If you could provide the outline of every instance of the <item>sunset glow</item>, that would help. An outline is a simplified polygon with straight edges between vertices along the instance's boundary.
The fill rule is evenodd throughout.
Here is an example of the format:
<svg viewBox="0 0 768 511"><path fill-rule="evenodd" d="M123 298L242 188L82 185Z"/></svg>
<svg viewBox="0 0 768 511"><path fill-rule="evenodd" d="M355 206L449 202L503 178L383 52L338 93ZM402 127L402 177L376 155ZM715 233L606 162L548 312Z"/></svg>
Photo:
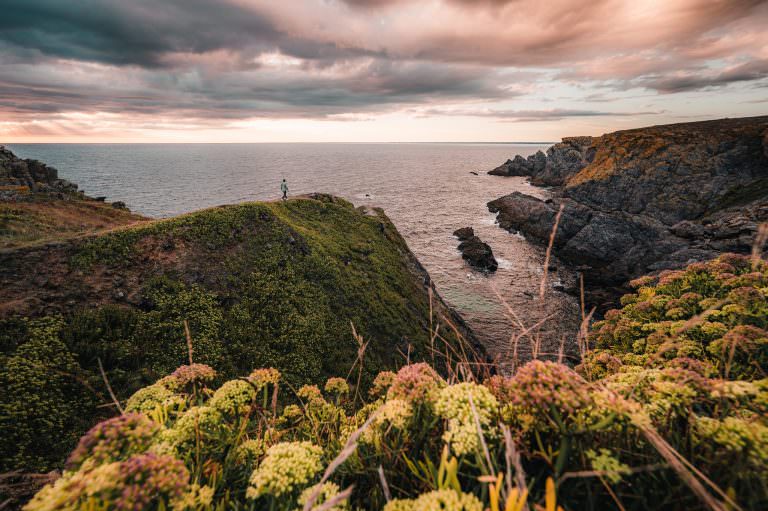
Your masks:
<svg viewBox="0 0 768 511"><path fill-rule="evenodd" d="M693 0L623 2L614 0L545 2L525 0L297 0L282 2L255 0L86 1L74 3L51 0L5 0L0 21L0 142L107 142L552 141L571 134L598 134L623 128L710 118L758 115L768 113L768 2Z"/></svg>

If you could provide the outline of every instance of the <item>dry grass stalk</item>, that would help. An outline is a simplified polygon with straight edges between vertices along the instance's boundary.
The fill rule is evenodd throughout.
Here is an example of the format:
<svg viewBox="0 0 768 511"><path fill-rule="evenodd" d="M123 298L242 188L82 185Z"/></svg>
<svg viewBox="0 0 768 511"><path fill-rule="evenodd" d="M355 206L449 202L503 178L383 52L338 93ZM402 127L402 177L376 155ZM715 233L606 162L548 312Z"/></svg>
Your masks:
<svg viewBox="0 0 768 511"><path fill-rule="evenodd" d="M765 246L768 241L768 223L764 223L759 226L752 249L752 256L753 264L757 264L762 258L762 253Z"/></svg>
<svg viewBox="0 0 768 511"><path fill-rule="evenodd" d="M124 410L120 404L120 403L112 389L105 372L100 358L97 357L98 366L102 377L111 398L113 402L121 414L124 414Z"/></svg>
<svg viewBox="0 0 768 511"><path fill-rule="evenodd" d="M332 509L339 504L347 500L350 496L354 488L354 485L352 485L347 488L336 495L321 505L313 509L312 511L327 511Z"/></svg>
<svg viewBox="0 0 768 511"><path fill-rule="evenodd" d="M392 500L390 491L389 486L386 479L382 465L379 465L377 469L383 493L385 497L386 502L390 502Z"/></svg>
<svg viewBox="0 0 768 511"><path fill-rule="evenodd" d="M527 485L525 479L525 473L522 466L519 452L516 448L512 437L510 428L506 425L502 424L502 431L505 444L505 455L507 474L506 478L508 494L511 494L512 468L514 468L515 472L514 476L517 489L520 494L527 490ZM530 511L527 503L523 506L523 511Z"/></svg>
<svg viewBox="0 0 768 511"><path fill-rule="evenodd" d="M188 351L189 364L192 365L193 363L193 346L192 339L188 323L188 322L185 318L183 322L184 327L186 340Z"/></svg>
<svg viewBox="0 0 768 511"><path fill-rule="evenodd" d="M350 322L353 337L358 345L357 357L350 369L347 378L348 379L357 364L358 366L358 373L355 388L355 396L353 402L354 404L360 396L359 392L364 362L364 358L368 343L357 333L353 323Z"/></svg>
<svg viewBox="0 0 768 511"><path fill-rule="evenodd" d="M495 481L496 474L485 439L483 434L482 427L472 396L471 392L468 392L468 398L478 435L483 451L487 465L487 471Z"/></svg>
<svg viewBox="0 0 768 511"><path fill-rule="evenodd" d="M379 413L381 408L379 408L370 415L363 425L351 434L341 451L333 461L329 464L315 490L307 500L302 511L310 511L313 507L322 490L322 485L328 480L338 467L342 465L357 449L357 441L362 433L376 417ZM351 487L347 489L351 491Z"/></svg>
<svg viewBox="0 0 768 511"><path fill-rule="evenodd" d="M543 276L540 285L539 298L543 300L545 293L551 254L562 213L564 209L564 204L561 204L557 214L556 214L545 255L545 259L543 269Z"/></svg>

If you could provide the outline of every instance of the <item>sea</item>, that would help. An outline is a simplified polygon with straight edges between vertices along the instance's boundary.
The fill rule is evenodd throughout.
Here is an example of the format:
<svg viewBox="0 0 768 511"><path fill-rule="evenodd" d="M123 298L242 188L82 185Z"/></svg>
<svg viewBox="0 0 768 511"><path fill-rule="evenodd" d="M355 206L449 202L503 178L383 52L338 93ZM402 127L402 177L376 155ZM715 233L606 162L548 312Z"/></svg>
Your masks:
<svg viewBox="0 0 768 511"><path fill-rule="evenodd" d="M534 351L552 357L573 352L580 316L578 300L557 290L559 281L566 278L567 269L554 261L555 271L548 272L544 300L538 294L544 271L544 249L529 243L521 236L499 228L486 202L516 191L546 199L549 191L530 185L525 178L492 176L485 173L517 154L528 156L549 144L492 143L266 144L11 144L7 146L20 157L38 159L58 169L60 177L77 183L89 196L106 196L108 201L123 201L135 212L160 219L216 205L279 199L281 179L286 178L290 195L324 192L344 197L358 206L382 207L431 276L440 295L464 318L474 333L498 362L507 365L514 359L524 360ZM453 231L466 225L474 228L476 234L491 247L499 263L499 270L488 276L473 270L462 260Z"/></svg>

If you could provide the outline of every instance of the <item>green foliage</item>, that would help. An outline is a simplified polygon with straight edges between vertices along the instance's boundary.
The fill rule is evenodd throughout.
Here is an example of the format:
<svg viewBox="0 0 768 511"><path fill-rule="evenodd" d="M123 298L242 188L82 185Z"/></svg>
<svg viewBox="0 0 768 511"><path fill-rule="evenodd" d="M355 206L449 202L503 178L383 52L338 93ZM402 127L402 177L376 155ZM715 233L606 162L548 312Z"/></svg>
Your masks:
<svg viewBox="0 0 768 511"><path fill-rule="evenodd" d="M0 355L0 428L3 440L0 444L1 471L7 471L22 467L39 471L45 470L53 464L59 463L72 447L92 416L95 398L83 384L84 374L74 358L57 335L64 322L57 318L48 318L40 320L25 322L25 339L17 340L18 346L12 353Z"/></svg>
<svg viewBox="0 0 768 511"><path fill-rule="evenodd" d="M176 481L175 492L166 484L146 485L138 490L146 509L299 509L315 493L323 503L353 485L352 495L335 503L334 509L383 509L387 511L433 509L521 509L526 501L530 508L565 509L709 509L687 481L697 478L724 508L766 509L768 500L768 381L756 329L765 328L763 305L752 291L763 293L764 263L729 256L642 284L637 295L625 298L625 306L594 327L592 338L598 345L575 370L554 362L533 360L511 377L496 375L479 384L477 375L452 370L447 380L423 362L378 375L367 403L352 383L334 377L323 386L305 385L297 390L273 369L261 369L209 389L214 373L207 365L183 367L130 398L131 414L94 427L81 441L73 458L80 464L41 492L26 509L32 511L50 508L52 501L69 510L119 507L119 490L129 483L122 474L146 468L147 480ZM278 266L255 278L275 302L273 312L307 314L289 295L280 294L277 282L294 280ZM713 343L736 334L748 339L744 358L731 357L728 367ZM713 311L721 324L695 333L687 333L705 311ZM258 308L269 306L256 301L246 315L258 321ZM675 336L676 342L663 348L655 338ZM157 456L174 472L157 471ZM687 342L685 354L665 355ZM381 480L385 481L393 499L388 504ZM275 325L268 335L282 336L285 331ZM675 461L682 456L695 472ZM333 467L329 478L321 478L328 465ZM665 319L675 309L676 320ZM732 277L721 275L733 267Z"/></svg>
<svg viewBox="0 0 768 511"><path fill-rule="evenodd" d="M634 282L637 292L623 298L623 309L607 312L605 320L595 325L592 340L596 347L588 361L598 358L617 360L612 371L618 370L623 364L662 367L677 358L693 358L712 367L722 378L749 379L765 377L768 365L768 265L764 260L752 261L749 257L728 254L710 262L693 264L683 270L662 273L659 277L645 277Z"/></svg>
<svg viewBox="0 0 768 511"><path fill-rule="evenodd" d="M383 369L394 368L408 351L414 360L427 357L429 306L426 290L413 271L406 244L383 214L361 214L344 200L324 197L273 204L250 204L222 207L115 231L77 243L69 261L74 272L120 275L138 291L133 303L79 309L61 319L52 338L79 369L80 387L98 389L100 405L109 402L98 366L99 359L119 400L124 401L136 391L188 362L188 347L183 322L187 320L192 340L194 361L218 368L221 380L247 374L255 367L277 366L283 373L283 380L298 388L305 383L321 384L330 376L347 373L358 357L358 345L352 335L352 323L368 343L360 378L364 390ZM26 455L11 453L28 449L24 443L8 444L9 468L48 470L61 465L63 454L99 415L94 407L84 409L68 435L44 435L34 444L42 452L48 452L45 463L25 466ZM29 341L28 323L21 319L9 319L0 324L0 349L10 357L17 357L18 347ZM35 422L9 421L2 424L0 435L12 430L31 438L36 435ZM68 406L78 393L64 392L59 406ZM452 334L445 334L449 343L459 342ZM33 385L26 392L32 395L39 391Z"/></svg>

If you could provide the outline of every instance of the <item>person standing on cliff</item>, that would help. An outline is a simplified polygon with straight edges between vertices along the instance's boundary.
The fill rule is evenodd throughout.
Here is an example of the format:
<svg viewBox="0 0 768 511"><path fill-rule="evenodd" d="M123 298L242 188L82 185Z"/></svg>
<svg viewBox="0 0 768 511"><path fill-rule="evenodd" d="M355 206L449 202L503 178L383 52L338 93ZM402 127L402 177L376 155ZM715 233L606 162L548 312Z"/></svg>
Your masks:
<svg viewBox="0 0 768 511"><path fill-rule="evenodd" d="M280 189L283 195L282 196L282 200L287 200L288 186L285 178L284 177L281 183L280 188Z"/></svg>

